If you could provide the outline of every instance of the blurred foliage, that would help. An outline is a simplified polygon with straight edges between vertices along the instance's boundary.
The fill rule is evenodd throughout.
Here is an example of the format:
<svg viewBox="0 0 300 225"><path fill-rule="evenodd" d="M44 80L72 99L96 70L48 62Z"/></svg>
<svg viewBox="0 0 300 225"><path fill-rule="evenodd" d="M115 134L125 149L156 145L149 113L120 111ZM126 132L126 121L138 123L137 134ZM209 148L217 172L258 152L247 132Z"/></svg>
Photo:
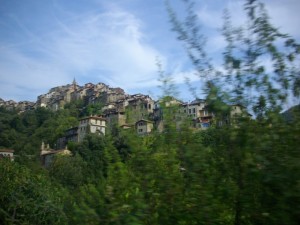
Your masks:
<svg viewBox="0 0 300 225"><path fill-rule="evenodd" d="M206 130L195 131L190 128L188 123L182 123L182 128L178 129L174 115L178 110L176 105L167 107L173 87L168 77L160 70L163 91L166 95L162 97L161 105L164 121L164 132L154 132L146 136L137 136L134 131L115 128L107 136L87 135L82 143L69 143L73 156L56 156L48 170L42 168L36 160L24 156L38 153L42 139L54 146L56 139L62 135L65 129L77 124L78 117L99 111L98 106L81 110L79 102L67 105L64 110L54 112L41 108L20 114L0 108L0 148L14 148L20 157L14 163L0 158L0 224L97 224L106 225L135 224L156 225L161 224L196 225L200 224L229 225L276 224L297 225L300 220L300 188L299 139L300 133L299 106L280 114L277 107L282 99L277 100L282 91L269 94L274 88L265 89L252 104L257 120L238 118L236 123L223 126L213 126ZM185 41L191 58L199 71L209 75L213 70L202 48L202 37L198 29L186 30L184 24L176 19L176 14L170 11L181 40ZM206 86L208 106L219 120L228 114L228 103L233 99L244 99L244 94L236 92L231 93L219 86L218 81L210 80ZM250 18L256 18L260 29L257 34L262 35L264 31L260 26L268 21L265 14L252 14L257 8L251 7L258 2L251 0L246 5ZM267 39L260 35L263 46L269 45L271 53L276 55L277 50L272 48L273 36L284 37L266 23ZM229 47L225 56L232 67L232 76L237 76L238 70L245 71L243 58L230 58L231 54ZM186 0L188 16L185 24L190 28L197 25L192 9L191 1ZM235 80L238 88L250 79ZM277 55L274 59L277 67L280 63ZM295 42L288 42L293 47L297 46ZM293 89L297 95L297 88L289 85ZM285 84L284 79L277 84ZM297 56L291 55L291 61Z"/></svg>
<svg viewBox="0 0 300 225"><path fill-rule="evenodd" d="M41 171L33 173L29 168L10 161L5 159L1 159L0 166L0 189L1 193L0 200L0 220L1 224L66 224L67 220L64 210L64 203L67 196L67 192L65 192L63 188L52 183L45 173Z"/></svg>

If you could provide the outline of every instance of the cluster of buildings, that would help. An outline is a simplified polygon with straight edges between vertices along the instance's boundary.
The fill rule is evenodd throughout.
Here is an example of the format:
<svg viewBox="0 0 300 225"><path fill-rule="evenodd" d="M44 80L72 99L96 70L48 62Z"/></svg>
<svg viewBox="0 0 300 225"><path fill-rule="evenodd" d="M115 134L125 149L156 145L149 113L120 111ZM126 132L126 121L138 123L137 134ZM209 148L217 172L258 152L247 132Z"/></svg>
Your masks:
<svg viewBox="0 0 300 225"><path fill-rule="evenodd" d="M99 116L92 115L79 119L78 126L70 128L65 131L65 136L59 139L57 145L59 148L63 148L69 142L81 142L87 134L95 133L100 135L104 135L108 132L112 131L115 127L123 129L133 129L139 136L147 135L155 130L159 132L163 132L166 124L172 122L179 131L183 124L187 124L191 129L198 130L202 130L206 129L216 122L219 125L228 124L232 124L236 118L243 117L250 117L245 108L240 105L232 105L228 106L228 113L224 118L216 120L215 114L209 110L206 101L202 99L197 99L189 103L185 103L172 97L168 97L163 100L155 101L146 95L137 94L135 95L127 95L124 99L120 99L114 102L110 102L104 105Z"/></svg>
<svg viewBox="0 0 300 225"><path fill-rule="evenodd" d="M88 83L83 86L78 85L75 78L73 82L74 83L56 87L50 89L48 93L38 96L37 101L33 102L26 101L16 102L12 100L5 101L0 98L0 106L2 106L8 110L16 109L20 111L25 111L34 109L40 107L45 107L50 109L54 111L64 108L65 104L69 103L72 101L80 100L84 101L85 105L97 103L102 103L104 104L124 99L127 96L122 88L112 88L107 85L103 83L94 84Z"/></svg>
<svg viewBox="0 0 300 225"><path fill-rule="evenodd" d="M51 163L55 155L70 155L71 153L66 147L69 142L82 142L84 138L87 134L93 134L104 135L116 126L122 129L129 129L134 130L137 134L142 136L147 135L156 130L159 132L164 132L165 124L171 121L176 127L179 130L182 124L188 122L191 128L197 130L206 129L216 122L214 113L210 112L205 101L201 99L194 100L190 103L184 103L171 97L166 101L153 101L149 96L141 95L131 95L122 100L118 100L105 105L102 110L102 115L93 116L89 116L79 119L78 126L69 128L65 132L65 136L59 139L56 146L57 150L50 149L49 145L46 147L42 144L40 156L41 160L43 166L48 167ZM231 105L229 108L229 112L228 117L218 123L230 123L236 118L242 116L250 116L242 105Z"/></svg>
<svg viewBox="0 0 300 225"><path fill-rule="evenodd" d="M35 103L27 101L18 102L0 100L0 105L9 110L17 109L21 111L31 110L40 107L48 108L54 111L61 109L68 103L79 100L83 102L85 106L92 104L98 104L102 107L96 115L92 115L79 119L78 126L67 129L64 136L57 141L56 150L42 144L40 156L44 166L49 165L52 160L53 156L58 154L67 155L71 153L65 148L69 142L82 142L84 138L87 134L93 134L104 135L112 131L115 127L123 129L130 129L134 131L139 135L147 135L155 130L159 132L163 132L167 124L172 122L179 131L183 124L187 124L191 129L198 130L206 129L216 122L221 123L231 123L236 117L245 116L250 116L242 105L230 105L227 116L221 120L217 121L214 113L209 110L206 101L202 99L197 99L188 103L181 101L169 96L161 100L155 101L148 95L138 94L130 95L125 93L123 89L119 88L112 88L103 83L94 84L88 83L83 86L79 86L74 79L72 84L51 88L47 94L40 95ZM0 157L8 157L13 161L13 150L6 149L0 151Z"/></svg>
<svg viewBox="0 0 300 225"><path fill-rule="evenodd" d="M119 127L123 129L132 129L136 126L140 128L136 130L140 134L147 134L151 132L154 128L153 116L154 112L155 102L150 96L141 94L129 95L124 94L121 98L120 91L119 94L114 93L112 98L109 93L105 93L105 98L100 94L98 98L96 98L94 103L101 103L103 106L100 113L96 115L92 115L79 119L78 126L70 128L65 131L65 136L59 139L57 145L60 149L64 146L70 141L77 142L81 142L88 133L95 133L100 135L104 135L108 132L112 131L115 127Z"/></svg>
<svg viewBox="0 0 300 225"><path fill-rule="evenodd" d="M145 135L155 130L161 132L164 130L166 118L166 108L172 116L172 121L176 124L176 128L179 129L183 122L188 121L190 127L194 129L207 129L213 122L215 117L214 113L209 111L206 101L202 99L197 99L191 102L187 103L178 100L172 97L168 97L163 100L154 101L150 96L141 94L130 95L125 93L123 89L119 88L113 88L103 83L94 84L88 83L82 86L78 85L75 78L72 83L62 86L51 88L48 93L39 95L36 103L27 102L25 101L17 103L10 101L5 102L0 98L0 106L3 105L7 108L19 107L20 110L28 110L39 107L45 107L55 111L61 109L68 103L79 100L83 102L85 106L92 104L98 104L102 107L97 114L82 118L78 122L78 126L69 129L65 131L65 136L58 141L58 146L63 147L70 141L77 142L81 142L87 133L96 133L104 135L115 127L119 127L125 129L134 129L140 135ZM248 115L244 108L240 105L231 105L229 116L220 122L227 123L235 116Z"/></svg>
<svg viewBox="0 0 300 225"><path fill-rule="evenodd" d="M74 79L72 84L52 88L48 93L39 96L36 103L36 107L46 107L55 111L64 108L64 105L72 101L81 100L83 101L85 105L99 103L108 104L106 103L114 102L118 100L124 99L126 95L123 89L119 88L112 88L107 85L103 83L94 84L88 83L83 86L79 86Z"/></svg>
<svg viewBox="0 0 300 225"><path fill-rule="evenodd" d="M22 112L29 110L31 110L35 108L35 103L33 102L28 101L24 101L16 102L12 100L4 101L4 100L0 98L0 108L1 106L3 107L10 111L16 109Z"/></svg>

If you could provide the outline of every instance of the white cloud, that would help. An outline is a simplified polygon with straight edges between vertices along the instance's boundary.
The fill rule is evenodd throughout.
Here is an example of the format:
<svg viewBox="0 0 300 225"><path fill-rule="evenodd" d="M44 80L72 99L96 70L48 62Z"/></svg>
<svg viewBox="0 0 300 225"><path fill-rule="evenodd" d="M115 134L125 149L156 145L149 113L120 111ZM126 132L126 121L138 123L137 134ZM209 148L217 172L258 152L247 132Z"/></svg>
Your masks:
<svg viewBox="0 0 300 225"><path fill-rule="evenodd" d="M11 96L17 96L15 100L23 100L27 96L31 96L32 101L39 94L46 92L51 87L71 82L75 76L80 82L105 82L112 86L120 86L127 91L138 88L145 88L157 86L157 69L154 58L159 57L163 65L174 74L174 81L178 84L184 83L186 75L193 81L199 80L193 71L189 62L177 48L175 40L168 43L152 43L150 37L162 35L158 34L153 35L150 30L145 30L146 26L143 21L130 12L118 7L116 4L99 2L99 9L106 9L100 12L97 7L87 12L76 13L65 9L58 0L54 6L51 27L47 33L40 33L26 24L15 15L13 17L17 26L15 30L20 32L21 40L7 43L0 38L1 53L0 58L0 98L11 98ZM203 31L207 32L208 36L207 51L213 54L219 53L225 46L225 41L217 29L221 28L223 20L222 15L225 6L231 12L233 24L237 25L246 19L242 10L244 1L240 0L204 0L200 2L197 14L203 26ZM297 11L300 7L300 0L263 0L276 26L282 27L284 31L300 38L297 22L300 20L300 15ZM163 36L161 40L167 41L173 37ZM153 46L165 46L163 49ZM221 54L216 60L220 60Z"/></svg>
<svg viewBox="0 0 300 225"><path fill-rule="evenodd" d="M141 22L133 15L125 11L113 9L104 13L93 13L79 17L74 16L74 20L64 21L57 17L57 22L59 29L37 37L31 32L31 40L27 41L26 46L13 45L6 47L2 47L2 56L0 59L0 66L1 70L0 75L2 83L10 86L10 93L21 92L20 86L25 86L29 87L37 92L44 88L48 89L54 85L58 85L68 83L76 76L87 82L93 80L100 82L106 82L112 86L119 86L125 89L152 85L144 80L153 80L157 76L155 62L156 55L164 59L158 51L145 42L141 29ZM5 89L1 88L0 95L3 97L10 96Z"/></svg>
<svg viewBox="0 0 300 225"><path fill-rule="evenodd" d="M227 9L230 14L232 23L234 26L238 26L245 22L246 18L243 11L243 1L239 0L226 0L228 1L221 0L217 0L212 3L211 1L204 1L199 4L199 8L196 13L200 22L202 29L204 33L207 37L207 51L211 54L217 53L221 54L221 51L225 48L226 44L225 40L221 33L221 29L223 25L224 20L223 19L224 10Z"/></svg>
<svg viewBox="0 0 300 225"><path fill-rule="evenodd" d="M300 31L298 27L299 27L300 16L299 12L300 8L300 1L298 0L284 0L286 1L278 0L265 0L266 8L271 18L271 21L273 21L275 26L279 28L280 31L287 33L291 35L299 40L300 38Z"/></svg>
<svg viewBox="0 0 300 225"><path fill-rule="evenodd" d="M143 40L142 34L140 31L140 22L133 15L123 11L116 11L108 13L93 16L78 24L73 27L68 27L72 33L76 32L76 35L68 35L65 37L57 39L54 42L57 47L57 54L66 59L69 66L73 70L80 71L84 74L89 74L89 71L97 69L107 71L110 77L110 81L117 85L123 84L124 88L139 85L136 83L140 76L146 77L150 77L155 70L155 57L160 53L148 45ZM105 74L99 74L99 76L105 76Z"/></svg>
<svg viewBox="0 0 300 225"><path fill-rule="evenodd" d="M245 1L239 0L226 0L228 1L220 0L213 1L204 0L199 4L199 8L197 11L197 15L200 22L205 32L208 32L209 36L207 42L207 46L209 51L213 53L225 48L225 44L226 44L221 34L220 29L223 24L223 10L226 8L229 12L231 17L231 21L234 26L239 26L246 23L246 18L245 11L243 10ZM279 28L280 31L287 33L300 40L300 32L298 28L298 23L300 20L300 16L299 12L300 6L300 0L263 0L262 2L264 3L271 20L270 21L274 26Z"/></svg>

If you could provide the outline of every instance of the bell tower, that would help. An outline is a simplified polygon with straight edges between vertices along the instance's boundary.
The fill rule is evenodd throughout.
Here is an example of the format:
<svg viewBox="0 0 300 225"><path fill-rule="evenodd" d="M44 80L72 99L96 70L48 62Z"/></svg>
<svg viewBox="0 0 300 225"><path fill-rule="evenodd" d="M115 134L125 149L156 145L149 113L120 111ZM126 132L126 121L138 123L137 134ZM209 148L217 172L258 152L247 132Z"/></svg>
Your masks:
<svg viewBox="0 0 300 225"><path fill-rule="evenodd" d="M72 84L74 92L77 88L77 83L75 77L74 78Z"/></svg>

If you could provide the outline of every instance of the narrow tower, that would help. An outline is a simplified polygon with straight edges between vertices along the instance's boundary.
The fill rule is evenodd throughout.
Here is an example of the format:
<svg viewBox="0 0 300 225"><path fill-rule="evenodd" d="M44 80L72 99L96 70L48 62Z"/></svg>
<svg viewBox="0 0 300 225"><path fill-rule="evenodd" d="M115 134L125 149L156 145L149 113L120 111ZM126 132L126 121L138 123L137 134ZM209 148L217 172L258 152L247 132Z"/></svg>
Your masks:
<svg viewBox="0 0 300 225"><path fill-rule="evenodd" d="M75 77L74 78L72 83L73 87L74 92L77 88L77 83Z"/></svg>

